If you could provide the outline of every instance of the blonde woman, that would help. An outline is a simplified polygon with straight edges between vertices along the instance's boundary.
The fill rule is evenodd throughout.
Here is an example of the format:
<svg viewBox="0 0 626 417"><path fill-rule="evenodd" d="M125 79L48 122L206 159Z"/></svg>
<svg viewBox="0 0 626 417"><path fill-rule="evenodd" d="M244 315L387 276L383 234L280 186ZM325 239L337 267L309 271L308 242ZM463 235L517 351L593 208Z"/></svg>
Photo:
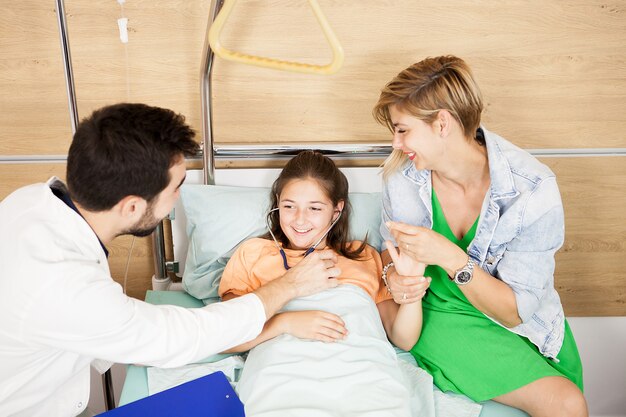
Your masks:
<svg viewBox="0 0 626 417"><path fill-rule="evenodd" d="M573 335L565 319L560 299L554 287L554 255L564 241L564 223L562 204L554 173L531 155L480 125L483 103L480 91L467 64L453 55L426 59L405 69L384 87L373 112L376 119L392 131L394 150L384 165L383 214L382 235L400 255L428 265L424 275L433 278L426 296L419 277L400 276L395 269L388 250L382 253L388 287L396 302L381 314L389 319L396 315L400 305L422 302L423 321L420 340L402 340L402 347L410 351L420 366L430 372L440 389L464 394L476 401L492 400L524 410L532 416L588 416L587 407L582 391L582 366ZM408 327L407 334L416 334Z"/></svg>

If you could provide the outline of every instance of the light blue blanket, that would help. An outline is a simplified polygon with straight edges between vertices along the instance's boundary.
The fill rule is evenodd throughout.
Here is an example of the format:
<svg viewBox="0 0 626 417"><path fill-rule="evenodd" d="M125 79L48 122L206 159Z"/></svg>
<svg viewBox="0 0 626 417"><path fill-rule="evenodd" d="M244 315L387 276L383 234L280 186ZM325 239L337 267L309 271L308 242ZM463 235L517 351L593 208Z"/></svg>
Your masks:
<svg viewBox="0 0 626 417"><path fill-rule="evenodd" d="M300 339L289 335L282 335L261 344L250 351L237 387L238 393L245 406L247 416L258 417L358 416L397 417L410 416L435 417L435 406L432 379L426 372L397 358L394 348L388 341L377 309L371 297L360 288L352 285L344 285L315 295L294 300L285 307L284 311L305 310L324 310L342 316L349 333L346 339L332 343ZM481 406L462 398L450 398L448 404L444 404L448 416L479 416Z"/></svg>

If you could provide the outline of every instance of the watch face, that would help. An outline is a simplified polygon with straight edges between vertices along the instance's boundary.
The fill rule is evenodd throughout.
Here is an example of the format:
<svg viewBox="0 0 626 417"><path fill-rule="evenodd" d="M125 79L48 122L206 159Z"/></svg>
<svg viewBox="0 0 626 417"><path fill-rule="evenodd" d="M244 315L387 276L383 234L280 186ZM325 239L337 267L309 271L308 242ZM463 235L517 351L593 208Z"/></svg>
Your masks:
<svg viewBox="0 0 626 417"><path fill-rule="evenodd" d="M471 275L470 272L466 271L462 271L458 273L455 280L458 284L464 284L468 283L471 279Z"/></svg>

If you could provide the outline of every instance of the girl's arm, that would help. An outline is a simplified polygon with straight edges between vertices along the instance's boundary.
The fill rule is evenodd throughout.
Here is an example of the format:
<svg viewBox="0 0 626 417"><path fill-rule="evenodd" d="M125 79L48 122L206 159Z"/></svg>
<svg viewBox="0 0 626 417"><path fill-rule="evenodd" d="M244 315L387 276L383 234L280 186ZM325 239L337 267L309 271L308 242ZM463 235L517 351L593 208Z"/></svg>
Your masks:
<svg viewBox="0 0 626 417"><path fill-rule="evenodd" d="M422 325L422 305L421 300L408 304L399 305L392 300L386 300L377 304L378 309L386 332L391 342L398 347L406 351L410 350L418 340L421 333Z"/></svg>
<svg viewBox="0 0 626 417"><path fill-rule="evenodd" d="M383 252L383 261L387 263L391 259L394 264L394 273L401 274L405 278L410 277L416 281L413 294L408 295L404 293L394 292L388 287L395 300L385 300L377 305L385 330L389 338L396 346L407 351L413 347L419 338L422 327L422 305L421 301L430 283L430 278L423 277L425 265L416 261L401 250L399 251L389 242L385 242L387 250Z"/></svg>
<svg viewBox="0 0 626 417"><path fill-rule="evenodd" d="M340 317L334 314L323 311L311 310L313 311L298 311L279 313L267 321L261 333L255 339L240 345L234 347L225 352L230 353L248 351L257 345L284 333L303 339L317 340L327 342L332 342L343 339L347 336L347 330L343 321Z"/></svg>

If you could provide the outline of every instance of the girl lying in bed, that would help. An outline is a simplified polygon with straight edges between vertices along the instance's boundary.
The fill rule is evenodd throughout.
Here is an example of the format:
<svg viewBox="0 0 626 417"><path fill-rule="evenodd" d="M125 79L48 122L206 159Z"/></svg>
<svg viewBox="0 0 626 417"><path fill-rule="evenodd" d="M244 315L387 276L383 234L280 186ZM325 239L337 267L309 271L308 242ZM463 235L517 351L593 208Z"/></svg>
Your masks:
<svg viewBox="0 0 626 417"><path fill-rule="evenodd" d="M237 249L224 270L219 289L220 296L226 300L249 293L268 282L283 275L288 268L300 263L316 249L330 248L337 253L336 265L324 265L342 285L319 294L294 300L268 321L259 337L231 351L250 351L238 386L239 394L246 407L246 415L283 415L290 411L300 415L345 415L408 416L425 405L416 404L416 388L402 372L393 348L386 338L385 327L394 337L418 339L421 327L421 303L397 305L381 283L382 263L378 252L364 242L348 241L350 210L347 179L330 159L315 151L304 151L289 161L273 185L268 222L269 232L265 237L249 239ZM424 267L398 254L394 254L407 275L422 275ZM429 280L421 278L424 292L428 286ZM376 303L384 314L384 329ZM427 383L423 388L432 392L432 386Z"/></svg>

